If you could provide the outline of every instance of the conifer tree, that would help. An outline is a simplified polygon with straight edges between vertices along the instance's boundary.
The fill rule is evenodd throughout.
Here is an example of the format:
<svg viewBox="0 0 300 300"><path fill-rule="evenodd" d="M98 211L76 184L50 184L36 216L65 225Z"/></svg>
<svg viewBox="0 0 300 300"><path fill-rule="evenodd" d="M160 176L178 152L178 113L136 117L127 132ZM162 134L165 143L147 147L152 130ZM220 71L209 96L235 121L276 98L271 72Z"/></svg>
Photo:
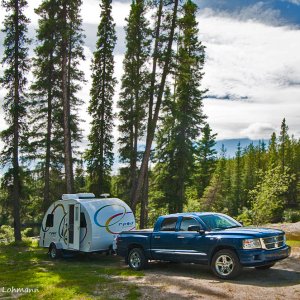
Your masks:
<svg viewBox="0 0 300 300"><path fill-rule="evenodd" d="M27 5L27 0L3 0L2 4L5 9L7 14L4 20L4 26L3 31L5 35L4 46L4 53L1 64L5 65L4 75L1 79L1 84L7 91L4 101L3 107L8 128L1 132L1 137L4 143L4 148L1 154L1 165L9 168L9 172L12 176L12 181L13 189L11 197L13 206L14 230L14 237L16 241L21 241L20 203L23 183L21 174L20 157L23 146L25 144L24 135L27 126L24 121L26 114L26 89L27 79L26 75L29 69L28 50L29 39L26 37L29 20L23 12Z"/></svg>
<svg viewBox="0 0 300 300"><path fill-rule="evenodd" d="M36 38L38 42L33 60L33 72L35 80L31 86L31 100L29 104L30 114L30 129L29 138L30 142L27 151L27 159L33 160L36 165L36 171L41 172L41 179L43 183L43 200L42 207L44 212L55 198L51 196L51 169L55 168L55 154L60 157L62 150L58 153L54 153L54 144L58 145L62 144L61 135L55 137L53 133L54 113L60 105L60 96L59 83L60 77L58 67L60 59L57 55L58 41L56 17L57 19L58 8L56 0L44 0L36 11L40 18ZM60 160L56 161L56 168L63 162Z"/></svg>
<svg viewBox="0 0 300 300"><path fill-rule="evenodd" d="M195 143L200 133L205 118L202 109L202 98L204 91L201 90L201 80L203 75L202 70L204 62L204 47L198 39L198 24L196 20L196 15L197 7L192 1L188 0L183 6L183 15L179 20L179 24L182 34L179 39L179 48L177 60L178 66L175 71L177 79L175 88L176 93L173 97L174 101L172 110L173 126L169 127L169 120L162 126L167 126L170 133L171 139L166 147L168 153L171 153L172 160L166 161L166 164L170 166L170 173L165 175L173 179L174 185L173 192L173 199L169 206L169 212L179 212L183 210L183 206L185 202L185 189L187 184L191 177L191 172L194 165ZM163 151L159 146L157 151Z"/></svg>
<svg viewBox="0 0 300 300"><path fill-rule="evenodd" d="M148 115L146 139L146 143L137 182L134 193L133 192L131 204L133 210L134 212L137 204L138 204L140 195L148 172L148 165L151 153L152 143L153 142L158 121L165 89L167 77L170 73L170 68L172 57L172 48L175 36L175 30L176 26L179 0L175 0L165 3L164 0L158 0L160 1L154 5L157 7L156 19L154 33L154 45L152 57L152 69L150 77L150 86L148 108ZM164 3L169 10L169 11L163 9ZM159 70L159 66L162 74L158 74Z"/></svg>
<svg viewBox="0 0 300 300"><path fill-rule="evenodd" d="M129 163L128 190L127 200L131 199L136 184L137 176L137 163L140 158L139 147L140 142L145 130L146 106L149 94L149 72L147 66L150 56L150 42L151 44L149 24L145 16L147 9L144 0L134 0L131 5L131 9L127 21L127 25L125 29L126 33L126 51L123 63L124 69L124 74L122 78L122 82L120 98L118 105L120 109L119 115L120 123L119 130L122 136L119 138L120 148L120 160L124 163Z"/></svg>
<svg viewBox="0 0 300 300"><path fill-rule="evenodd" d="M207 122L202 131L202 138L197 142L196 153L195 152L197 172L198 176L196 176L196 183L198 187L198 197L201 198L205 189L208 185L212 175L214 171L216 160L216 156L217 152L215 148L216 142L216 138L217 134L212 134L212 130Z"/></svg>
<svg viewBox="0 0 300 300"><path fill-rule="evenodd" d="M75 96L80 87L79 83L84 81L84 73L77 68L81 60L84 59L83 50L83 37L81 25L82 21L80 14L81 0L76 0L70 1L66 0L62 0L60 7L59 5L58 19L59 49L61 76L60 86L61 88L62 110L60 114L58 111L57 118L62 121L64 148L64 156L65 176L67 192L70 193L74 192L73 158L74 150L74 142L81 138L81 132L78 127L79 119L77 112L79 107L83 102ZM59 125L56 129L57 133L59 133Z"/></svg>
<svg viewBox="0 0 300 300"><path fill-rule="evenodd" d="M233 192L232 197L233 195L232 202L232 211L234 215L237 215L238 211L239 208L243 206L244 202L242 191L242 162L242 152L240 142L239 142L237 146L237 149L235 155L234 173L233 184Z"/></svg>
<svg viewBox="0 0 300 300"><path fill-rule="evenodd" d="M278 149L276 133L274 131L271 136L271 138L269 142L268 153L268 168L272 168L274 166L278 164Z"/></svg>
<svg viewBox="0 0 300 300"><path fill-rule="evenodd" d="M112 109L113 101L114 89L116 82L114 75L114 63L113 52L116 42L115 24L113 23L111 0L103 0L100 5L101 9L101 19L98 28L96 50L94 53L94 58L92 64L92 87L90 92L91 98L89 108L89 112L92 117L91 127L91 131L89 135L89 148L86 153L86 157L88 162L88 172L91 178L92 185L91 190L98 194L109 191L109 177L113 161L113 138L112 134L113 126L113 113Z"/></svg>

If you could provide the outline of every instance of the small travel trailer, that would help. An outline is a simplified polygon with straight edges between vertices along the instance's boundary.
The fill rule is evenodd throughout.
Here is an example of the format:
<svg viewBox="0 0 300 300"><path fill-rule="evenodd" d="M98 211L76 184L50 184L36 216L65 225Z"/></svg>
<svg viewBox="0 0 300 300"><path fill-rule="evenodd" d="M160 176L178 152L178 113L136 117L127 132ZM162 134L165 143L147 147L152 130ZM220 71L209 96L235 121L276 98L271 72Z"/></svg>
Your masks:
<svg viewBox="0 0 300 300"><path fill-rule="evenodd" d="M135 229L135 218L129 206L121 200L116 198L104 198L96 199L94 194L90 193L82 193L78 194L64 194L61 200L56 201L50 206L43 219L40 234L39 246L49 248L49 253L52 258L56 258L62 255L65 250L87 252L109 252L112 248L114 238L121 232ZM110 196L105 193L105 197Z"/></svg>

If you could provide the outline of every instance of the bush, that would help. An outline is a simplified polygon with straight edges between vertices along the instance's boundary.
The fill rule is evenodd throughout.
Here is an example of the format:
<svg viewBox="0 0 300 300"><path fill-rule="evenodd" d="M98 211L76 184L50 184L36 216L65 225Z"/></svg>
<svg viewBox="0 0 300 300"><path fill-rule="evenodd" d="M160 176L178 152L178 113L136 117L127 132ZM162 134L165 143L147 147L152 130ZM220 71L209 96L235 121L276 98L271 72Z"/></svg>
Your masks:
<svg viewBox="0 0 300 300"><path fill-rule="evenodd" d="M236 219L241 222L242 222L244 226L247 226L252 225L253 221L252 222L253 218L253 212L249 209L245 207L243 207L243 209L241 213L240 213Z"/></svg>
<svg viewBox="0 0 300 300"><path fill-rule="evenodd" d="M8 225L2 225L0 228L0 242L3 243L9 243L14 240L14 231L12 227Z"/></svg>
<svg viewBox="0 0 300 300"><path fill-rule="evenodd" d="M8 225L2 225L0 228L0 243L10 243L14 241L14 231L13 227L12 227ZM21 231L21 233L22 239L27 238L30 233L32 230L32 228L27 228Z"/></svg>
<svg viewBox="0 0 300 300"><path fill-rule="evenodd" d="M285 222L289 222L293 223L298 222L300 221L300 211L296 210L288 209L286 210L285 210L283 215L283 219Z"/></svg>

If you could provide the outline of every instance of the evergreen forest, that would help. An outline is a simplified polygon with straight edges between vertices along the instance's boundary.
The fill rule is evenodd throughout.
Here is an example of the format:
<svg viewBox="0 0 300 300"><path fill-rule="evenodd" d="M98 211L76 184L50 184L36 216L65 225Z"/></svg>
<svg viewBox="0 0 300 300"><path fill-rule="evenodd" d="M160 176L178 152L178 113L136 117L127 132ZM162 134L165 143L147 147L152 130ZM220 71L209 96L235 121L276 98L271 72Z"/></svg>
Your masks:
<svg viewBox="0 0 300 300"><path fill-rule="evenodd" d="M81 14L82 0L42 0L40 6L34 9L39 18L34 40L28 38L28 27L31 21L26 15L27 0L1 0L7 14L1 27L4 36L0 83L5 95L1 101L6 127L0 134L3 145L0 155L0 224L13 227L15 240L21 240L24 229L41 223L45 210L65 193L93 192L99 198L104 192L124 200L132 208L140 228L151 227L159 215L187 211L212 211L225 213L241 221L246 225L300 221L300 139L289 132L288 120L283 119L278 132L274 132L269 138L243 147L238 142L234 156L229 155L224 145L220 151L216 150L218 133L213 131L203 110L203 102L208 92L203 85L206 54L197 20L198 7L193 0L132 0L129 14L126 18L125 37L126 50L123 61L123 73L118 91L115 70L115 48L117 40L116 27L112 12L112 0L99 0L101 11L91 66L91 78L87 78L79 64L86 59L84 53L84 37ZM90 96L86 99L79 98L78 93L87 80L91 81ZM85 124L80 115L83 103L88 103L88 112L92 120L91 124ZM82 151L83 125L89 127L88 142ZM34 53L30 56L29 49L30 45L34 47Z"/></svg>

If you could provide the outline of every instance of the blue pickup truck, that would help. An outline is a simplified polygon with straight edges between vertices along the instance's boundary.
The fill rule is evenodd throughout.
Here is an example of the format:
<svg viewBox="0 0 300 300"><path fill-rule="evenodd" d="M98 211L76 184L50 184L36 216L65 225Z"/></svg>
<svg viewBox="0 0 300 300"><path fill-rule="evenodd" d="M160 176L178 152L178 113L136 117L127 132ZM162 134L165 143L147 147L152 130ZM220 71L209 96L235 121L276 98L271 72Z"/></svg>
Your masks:
<svg viewBox="0 0 300 300"><path fill-rule="evenodd" d="M286 244L285 233L279 230L260 228L243 227L241 223L226 215L218 213L185 213L173 214L159 217L155 225L153 230L140 230L123 232L117 236L116 241L117 254L125 258L125 262L134 270L140 270L146 267L149 260L159 260L175 262L196 263L209 265L214 274L223 279L231 279L237 276L241 271L243 267L254 267L257 269L267 269L272 267L278 261L288 257L290 254L290 247Z"/></svg>

